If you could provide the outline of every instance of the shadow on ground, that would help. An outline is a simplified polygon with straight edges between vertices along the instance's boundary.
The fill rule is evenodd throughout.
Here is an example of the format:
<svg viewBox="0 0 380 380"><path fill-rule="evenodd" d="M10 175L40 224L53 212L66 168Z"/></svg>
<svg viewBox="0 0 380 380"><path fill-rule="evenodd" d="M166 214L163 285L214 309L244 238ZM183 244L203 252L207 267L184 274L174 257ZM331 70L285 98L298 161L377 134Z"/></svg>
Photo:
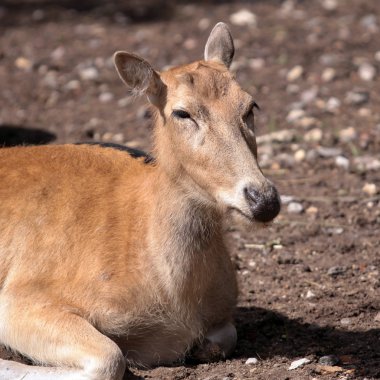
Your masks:
<svg viewBox="0 0 380 380"><path fill-rule="evenodd" d="M318 357L331 354L338 356L343 355L354 355L356 361L352 364L357 367L361 375L372 376L376 378L380 377L380 329L372 329L365 331L354 331L342 330L327 326L323 327L291 319L280 313L260 308L238 308L236 319L239 339L236 351L234 355L235 358L259 357L265 359L277 356L287 357L291 359L304 357L309 355Z"/></svg>
<svg viewBox="0 0 380 380"><path fill-rule="evenodd" d="M55 140L57 135L40 129L32 128L28 128L20 126L14 125L0 125L0 147L8 147L22 145L37 145L46 144Z"/></svg>

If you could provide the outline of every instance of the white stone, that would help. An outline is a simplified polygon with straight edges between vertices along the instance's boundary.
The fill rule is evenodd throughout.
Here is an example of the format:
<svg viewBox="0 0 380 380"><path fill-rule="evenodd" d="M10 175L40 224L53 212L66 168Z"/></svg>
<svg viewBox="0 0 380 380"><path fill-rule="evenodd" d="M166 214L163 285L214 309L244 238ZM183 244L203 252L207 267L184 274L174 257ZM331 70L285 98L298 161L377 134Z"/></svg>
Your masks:
<svg viewBox="0 0 380 380"><path fill-rule="evenodd" d="M287 122L292 123L301 118L305 116L305 111L301 109L292 109L288 114L286 118Z"/></svg>
<svg viewBox="0 0 380 380"><path fill-rule="evenodd" d="M332 97L330 98L329 98L326 104L326 110L330 112L335 112L339 109L341 105L341 101L337 98L336 97Z"/></svg>
<svg viewBox="0 0 380 380"><path fill-rule="evenodd" d="M230 15L230 21L233 25L242 26L257 26L257 18L255 14L250 11L246 9L242 9Z"/></svg>
<svg viewBox="0 0 380 380"><path fill-rule="evenodd" d="M294 157L297 162L300 162L304 160L306 156L306 152L302 149L300 149L295 152Z"/></svg>
<svg viewBox="0 0 380 380"><path fill-rule="evenodd" d="M292 196L286 195L282 195L280 196L281 200L281 203L284 205L288 204L294 200L294 197Z"/></svg>
<svg viewBox="0 0 380 380"><path fill-rule="evenodd" d="M350 165L350 163L348 159L346 157L342 156L338 156L335 158L335 162L336 166L340 167L346 170L348 170Z"/></svg>
<svg viewBox="0 0 380 380"><path fill-rule="evenodd" d="M261 70L265 65L265 60L262 58L254 58L249 60L249 65L252 69L257 70Z"/></svg>
<svg viewBox="0 0 380 380"><path fill-rule="evenodd" d="M322 130L319 128L313 128L313 129L304 134L304 140L308 142L319 142L322 140L323 134Z"/></svg>
<svg viewBox="0 0 380 380"><path fill-rule="evenodd" d="M114 96L112 93L108 92L104 92L99 95L99 101L103 103L107 103L113 100Z"/></svg>
<svg viewBox="0 0 380 380"><path fill-rule="evenodd" d="M303 366L310 363L311 362L310 360L306 358L301 358L303 359L300 359L293 361L288 369L289 370L293 370Z"/></svg>
<svg viewBox="0 0 380 380"><path fill-rule="evenodd" d="M99 77L99 73L97 69L94 67L88 67L80 70L79 75L82 80L91 81L91 80L95 80Z"/></svg>
<svg viewBox="0 0 380 380"><path fill-rule="evenodd" d="M372 196L376 195L378 190L376 185L373 183L365 183L365 184L362 189L363 192L370 196Z"/></svg>
<svg viewBox="0 0 380 380"><path fill-rule="evenodd" d="M51 58L56 61L60 61L63 57L65 53L65 48L62 46L58 46L51 54Z"/></svg>
<svg viewBox="0 0 380 380"><path fill-rule="evenodd" d="M289 213L298 214L302 213L303 209L303 205L297 202L290 202L287 207L287 210Z"/></svg>
<svg viewBox="0 0 380 380"><path fill-rule="evenodd" d="M303 67L300 65L296 65L298 66L294 66L287 74L287 79L289 82L294 81L300 78L302 75L304 71Z"/></svg>
<svg viewBox="0 0 380 380"><path fill-rule="evenodd" d="M306 299L311 299L316 297L315 293L314 293L310 290L308 290L305 296Z"/></svg>
<svg viewBox="0 0 380 380"><path fill-rule="evenodd" d="M205 30L209 28L210 27L210 23L211 23L209 18L202 18L198 23L198 28L202 30Z"/></svg>
<svg viewBox="0 0 380 380"><path fill-rule="evenodd" d="M248 358L245 363L246 364L250 365L254 365L258 363L258 359L253 357L252 358Z"/></svg>
<svg viewBox="0 0 380 380"><path fill-rule="evenodd" d="M80 87L80 82L77 80L73 80L69 81L65 86L64 85L65 89L70 90L78 90Z"/></svg>
<svg viewBox="0 0 380 380"><path fill-rule="evenodd" d="M357 137L357 133L354 127L351 126L351 127L346 128L339 131L339 140L342 142L350 142L356 139Z"/></svg>
<svg viewBox="0 0 380 380"><path fill-rule="evenodd" d="M338 6L338 0L322 0L321 3L322 6L325 10L332 11L336 10Z"/></svg>
<svg viewBox="0 0 380 380"><path fill-rule="evenodd" d="M364 63L359 66L358 73L360 78L365 81L372 81L374 78L376 74L376 70L374 66L368 63Z"/></svg>
<svg viewBox="0 0 380 380"><path fill-rule="evenodd" d="M335 79L336 74L336 70L333 68L329 67L325 69L324 70L322 73L321 78L324 82L330 82Z"/></svg>

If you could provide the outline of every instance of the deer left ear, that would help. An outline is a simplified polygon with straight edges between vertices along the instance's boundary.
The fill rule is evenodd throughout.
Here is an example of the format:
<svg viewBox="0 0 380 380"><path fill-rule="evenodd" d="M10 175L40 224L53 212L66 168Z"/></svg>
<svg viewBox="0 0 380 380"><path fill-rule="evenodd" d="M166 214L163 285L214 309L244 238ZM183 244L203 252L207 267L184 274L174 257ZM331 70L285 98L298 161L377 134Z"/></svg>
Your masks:
<svg viewBox="0 0 380 380"><path fill-rule="evenodd" d="M205 48L204 57L206 61L216 61L224 64L228 68L230 67L234 54L234 46L232 37L228 28L226 24L222 22L218 22L215 26L211 32L206 44Z"/></svg>

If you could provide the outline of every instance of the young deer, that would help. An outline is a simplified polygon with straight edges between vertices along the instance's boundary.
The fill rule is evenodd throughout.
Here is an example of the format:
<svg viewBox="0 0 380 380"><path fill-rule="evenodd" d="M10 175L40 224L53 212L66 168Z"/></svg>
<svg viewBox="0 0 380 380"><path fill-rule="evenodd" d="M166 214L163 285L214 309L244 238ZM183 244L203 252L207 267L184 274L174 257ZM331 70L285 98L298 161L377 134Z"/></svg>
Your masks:
<svg viewBox="0 0 380 380"><path fill-rule="evenodd" d="M241 89L228 69L234 54L233 41L226 25L219 22L211 32L205 48L205 59L158 73L143 59L125 52L115 53L115 65L122 80L135 91L146 94L156 110L155 137L156 162L150 163L115 149L86 145L4 148L0 152L0 343L28 357L40 366L31 366L0 360L0 379L56 379L121 380L128 364L146 366L177 362L190 352L206 360L231 354L236 344L236 331L231 321L237 295L235 274L223 240L222 221L225 214L231 211L241 215L248 223L271 221L281 209L276 189L263 175L257 163L257 151L253 126L253 98Z"/></svg>

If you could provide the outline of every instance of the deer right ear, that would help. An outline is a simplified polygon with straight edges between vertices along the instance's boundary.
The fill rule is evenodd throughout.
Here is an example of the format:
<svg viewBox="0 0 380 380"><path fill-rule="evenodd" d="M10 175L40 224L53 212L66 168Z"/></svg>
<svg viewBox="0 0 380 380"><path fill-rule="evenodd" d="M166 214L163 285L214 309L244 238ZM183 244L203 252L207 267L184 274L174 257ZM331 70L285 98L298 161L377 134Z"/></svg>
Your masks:
<svg viewBox="0 0 380 380"><path fill-rule="evenodd" d="M130 88L132 92L138 95L146 93L150 102L156 105L160 102L160 97L163 93L164 85L160 78L159 74L155 71L147 61L136 55L127 52L119 51L114 54L114 61L118 74L125 84Z"/></svg>
<svg viewBox="0 0 380 380"><path fill-rule="evenodd" d="M224 64L228 68L230 67L234 54L234 46L232 37L230 33L229 29L225 23L219 22L215 26L211 32L206 44L205 48L204 57L206 61L217 61Z"/></svg>

